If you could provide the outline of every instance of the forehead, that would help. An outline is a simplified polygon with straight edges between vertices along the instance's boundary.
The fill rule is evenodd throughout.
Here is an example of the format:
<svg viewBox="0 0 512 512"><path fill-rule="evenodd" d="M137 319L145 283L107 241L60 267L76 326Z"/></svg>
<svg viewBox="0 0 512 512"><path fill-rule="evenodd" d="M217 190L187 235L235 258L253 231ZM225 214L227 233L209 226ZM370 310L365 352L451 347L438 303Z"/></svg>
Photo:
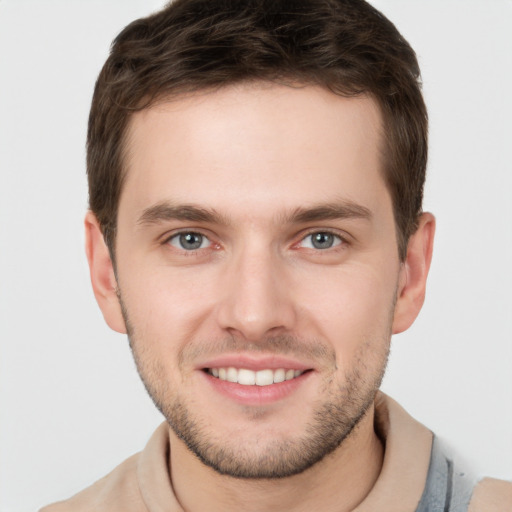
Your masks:
<svg viewBox="0 0 512 512"><path fill-rule="evenodd" d="M371 207L385 190L381 172L381 116L376 103L369 97L345 98L314 86L294 87L257 83L226 87L219 90L197 93L157 104L133 115L128 128L125 161L126 178L121 196L119 214L127 205L134 212L163 201L198 204L222 210L226 215L241 213L242 208L248 214L271 208L277 210L344 199Z"/></svg>

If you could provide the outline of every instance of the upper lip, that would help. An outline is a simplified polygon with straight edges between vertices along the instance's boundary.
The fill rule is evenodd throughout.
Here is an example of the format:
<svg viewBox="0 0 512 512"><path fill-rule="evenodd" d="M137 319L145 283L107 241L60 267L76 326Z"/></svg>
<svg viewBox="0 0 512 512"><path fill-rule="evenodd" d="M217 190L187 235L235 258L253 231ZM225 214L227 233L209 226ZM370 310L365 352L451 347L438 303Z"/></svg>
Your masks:
<svg viewBox="0 0 512 512"><path fill-rule="evenodd" d="M291 369L303 371L312 369L311 365L286 356L274 355L270 355L260 356L244 354L226 354L201 362L196 369L223 368L233 367L239 369L246 369L256 371L267 369L277 370L278 369Z"/></svg>

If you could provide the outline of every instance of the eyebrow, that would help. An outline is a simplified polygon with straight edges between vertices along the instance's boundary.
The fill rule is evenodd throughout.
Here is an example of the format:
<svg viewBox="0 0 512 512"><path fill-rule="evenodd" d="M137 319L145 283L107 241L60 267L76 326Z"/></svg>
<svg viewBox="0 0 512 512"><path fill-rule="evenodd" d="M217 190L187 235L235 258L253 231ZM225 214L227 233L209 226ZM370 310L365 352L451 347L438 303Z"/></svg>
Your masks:
<svg viewBox="0 0 512 512"><path fill-rule="evenodd" d="M208 223L226 225L228 224L227 219L219 213L213 209L206 208L193 205L174 205L165 201L145 209L137 221L137 225L147 225L154 224L165 221L176 220Z"/></svg>
<svg viewBox="0 0 512 512"><path fill-rule="evenodd" d="M190 204L177 205L164 201L145 209L137 220L137 224L143 226L173 220L201 222L226 226L230 224L229 220L214 209L206 208ZM280 216L280 221L287 224L301 224L326 220L355 219L371 220L372 214L369 209L359 204L349 201L341 201L334 203L328 203L310 207L300 207L295 209L290 213Z"/></svg>
<svg viewBox="0 0 512 512"><path fill-rule="evenodd" d="M289 216L285 217L285 222L298 224L328 220L355 219L371 220L372 214L369 209L359 204L349 201L339 201L341 202L323 204L311 207L300 207L294 210Z"/></svg>

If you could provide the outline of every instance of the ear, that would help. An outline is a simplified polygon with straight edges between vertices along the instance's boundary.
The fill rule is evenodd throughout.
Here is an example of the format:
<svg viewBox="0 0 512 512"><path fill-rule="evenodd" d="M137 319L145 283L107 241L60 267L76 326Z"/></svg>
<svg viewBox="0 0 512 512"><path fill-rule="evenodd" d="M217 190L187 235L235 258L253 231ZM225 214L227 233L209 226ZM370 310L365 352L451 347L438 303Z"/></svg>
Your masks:
<svg viewBox="0 0 512 512"><path fill-rule="evenodd" d="M119 300L117 294L117 282L112 261L97 219L90 210L85 217L85 231L86 251L90 272L90 276L93 289L97 302L103 314L105 320L111 329L121 333L126 333L126 329Z"/></svg>
<svg viewBox="0 0 512 512"><path fill-rule="evenodd" d="M410 238L408 243L406 259L402 264L399 277L399 284L393 324L393 335L404 331L410 327L419 313L424 302L427 278L432 256L435 230L435 217L429 213L423 213L420 218L418 229Z"/></svg>

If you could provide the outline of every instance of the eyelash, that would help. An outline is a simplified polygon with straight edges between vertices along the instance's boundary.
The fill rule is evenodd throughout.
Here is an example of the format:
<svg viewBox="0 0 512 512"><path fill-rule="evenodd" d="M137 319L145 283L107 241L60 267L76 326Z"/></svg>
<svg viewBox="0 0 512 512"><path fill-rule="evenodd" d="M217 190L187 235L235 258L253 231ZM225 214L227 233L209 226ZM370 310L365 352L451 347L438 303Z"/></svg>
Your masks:
<svg viewBox="0 0 512 512"><path fill-rule="evenodd" d="M314 229L304 234L298 242L294 243L292 247L296 247L307 239L307 238L317 234L330 235L334 237L339 241L332 246L322 249L311 247L308 248L320 253L336 250L340 250L347 247L350 244L346 237L342 235L338 232L330 229ZM199 231L187 230L183 230L174 233L163 240L163 245L171 245L170 241L182 235L198 235L206 239L211 244L207 247L201 247L194 249L187 250L183 248L174 247L179 250L186 256L194 256L201 250L219 247L219 244L214 243L209 236Z"/></svg>
<svg viewBox="0 0 512 512"><path fill-rule="evenodd" d="M182 230L172 234L164 239L162 243L164 245L172 245L170 241L183 235L196 235L200 236L208 241L210 245L207 247L187 250L183 248L173 247L176 249L181 251L183 255L188 256L193 256L198 254L200 250L208 249L214 246L218 245L213 242L209 236L199 231L189 230Z"/></svg>
<svg viewBox="0 0 512 512"><path fill-rule="evenodd" d="M295 245L299 244L309 237L310 237L316 234L330 235L334 237L340 241L331 247L324 249L316 249L317 252L326 252L332 250L339 250L349 245L349 243L346 237L342 235L337 231L329 229L315 229L308 232L303 236L300 239Z"/></svg>

